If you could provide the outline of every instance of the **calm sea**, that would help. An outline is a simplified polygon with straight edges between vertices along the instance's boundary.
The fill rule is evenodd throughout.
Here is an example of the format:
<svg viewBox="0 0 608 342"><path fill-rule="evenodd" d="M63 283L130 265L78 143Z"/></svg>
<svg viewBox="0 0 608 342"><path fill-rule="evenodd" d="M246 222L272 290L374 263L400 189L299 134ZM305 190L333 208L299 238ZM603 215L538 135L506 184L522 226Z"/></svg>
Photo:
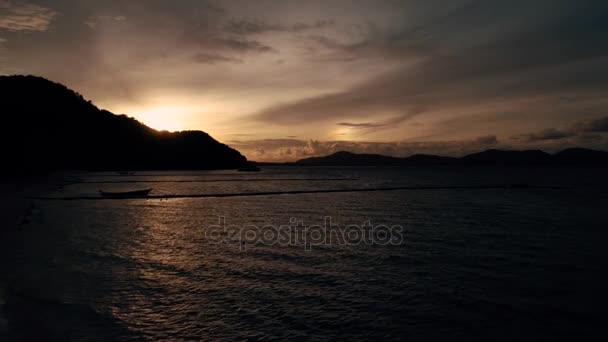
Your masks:
<svg viewBox="0 0 608 342"><path fill-rule="evenodd" d="M74 183L42 195L53 197L98 197L98 191L124 191L153 188L151 195L246 194L293 191L424 187L404 190L191 198L107 200L34 200L20 229L2 232L0 246L0 336L8 340L316 340L552 340L570 337L579 339L605 335L608 204L608 182L606 168L445 167L423 168L267 168L260 173L216 172L146 172L125 176L108 173L75 174ZM531 188L520 185L550 186L559 188Z"/></svg>

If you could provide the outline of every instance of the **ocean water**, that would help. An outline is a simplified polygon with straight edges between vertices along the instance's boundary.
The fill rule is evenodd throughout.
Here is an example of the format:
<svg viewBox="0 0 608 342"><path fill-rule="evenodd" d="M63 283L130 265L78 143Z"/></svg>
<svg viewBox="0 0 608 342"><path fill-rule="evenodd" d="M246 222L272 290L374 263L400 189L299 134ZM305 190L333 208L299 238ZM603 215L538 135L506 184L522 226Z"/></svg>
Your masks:
<svg viewBox="0 0 608 342"><path fill-rule="evenodd" d="M33 200L20 228L0 233L0 337L7 340L173 340L321 340L548 340L605 336L606 285L608 208L608 182L605 168L446 167L386 168L323 168L267 167L261 173L215 172L144 172L122 177L111 173L81 173L69 178L74 182L41 195L49 197L96 197L98 190L113 191L153 188L152 195L253 194L266 192L407 187L436 187L431 189L194 198L103 200ZM508 188L513 184L548 186L557 188ZM329 219L332 230L323 229Z"/></svg>

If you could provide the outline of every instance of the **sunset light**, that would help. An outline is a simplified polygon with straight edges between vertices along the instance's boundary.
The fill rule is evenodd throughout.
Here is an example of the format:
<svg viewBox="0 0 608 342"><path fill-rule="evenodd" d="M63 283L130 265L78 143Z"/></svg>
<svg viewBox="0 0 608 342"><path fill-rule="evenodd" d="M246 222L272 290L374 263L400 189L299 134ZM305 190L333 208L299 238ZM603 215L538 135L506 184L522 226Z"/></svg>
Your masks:
<svg viewBox="0 0 608 342"><path fill-rule="evenodd" d="M0 341L306 341L317 342L452 341L607 341L605 297L608 283L608 101L608 0L0 0L0 98L2 162L0 189Z"/></svg>
<svg viewBox="0 0 608 342"><path fill-rule="evenodd" d="M184 120L185 109L180 107L158 107L156 108L144 109L140 111L136 111L138 119L148 126L157 130L176 131L187 129L187 126Z"/></svg>

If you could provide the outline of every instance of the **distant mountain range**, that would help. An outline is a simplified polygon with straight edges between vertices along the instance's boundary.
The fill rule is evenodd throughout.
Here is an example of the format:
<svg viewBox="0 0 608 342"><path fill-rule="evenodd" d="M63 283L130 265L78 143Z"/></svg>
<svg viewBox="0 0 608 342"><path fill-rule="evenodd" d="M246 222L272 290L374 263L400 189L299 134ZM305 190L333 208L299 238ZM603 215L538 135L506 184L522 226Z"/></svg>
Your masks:
<svg viewBox="0 0 608 342"><path fill-rule="evenodd" d="M155 130L126 115L117 115L98 108L79 94L62 85L39 77L29 76L0 76L0 84L2 123L3 130L0 134L3 156L2 171L16 174L44 172L59 169L120 170L159 169L219 169L238 168L247 165L247 159L237 151L215 140L205 132L197 131L168 132Z"/></svg>
<svg viewBox="0 0 608 342"><path fill-rule="evenodd" d="M494 149L468 155L458 158L419 154L403 158L393 157L375 154L358 154L342 151L327 156L302 159L295 162L296 165L355 166L391 165L395 166L424 165L537 165L576 164L608 164L608 152L579 148L570 148L554 154L550 154L539 150L509 151Z"/></svg>

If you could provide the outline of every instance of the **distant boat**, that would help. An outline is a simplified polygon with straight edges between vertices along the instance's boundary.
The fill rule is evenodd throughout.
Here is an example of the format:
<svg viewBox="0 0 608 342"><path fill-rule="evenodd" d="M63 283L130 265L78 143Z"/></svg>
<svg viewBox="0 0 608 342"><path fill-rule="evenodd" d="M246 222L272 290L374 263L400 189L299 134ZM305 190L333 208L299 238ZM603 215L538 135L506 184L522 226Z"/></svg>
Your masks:
<svg viewBox="0 0 608 342"><path fill-rule="evenodd" d="M261 170L258 166L254 165L248 165L248 166L238 169L239 172L260 172Z"/></svg>
<svg viewBox="0 0 608 342"><path fill-rule="evenodd" d="M135 173L136 172L128 171L121 171L117 172L117 174L122 175L134 175Z"/></svg>
<svg viewBox="0 0 608 342"><path fill-rule="evenodd" d="M141 190L122 192L105 192L101 190L100 189L100 194L102 197L111 198L124 198L143 197L147 197L152 190L153 189L144 189L146 190Z"/></svg>

